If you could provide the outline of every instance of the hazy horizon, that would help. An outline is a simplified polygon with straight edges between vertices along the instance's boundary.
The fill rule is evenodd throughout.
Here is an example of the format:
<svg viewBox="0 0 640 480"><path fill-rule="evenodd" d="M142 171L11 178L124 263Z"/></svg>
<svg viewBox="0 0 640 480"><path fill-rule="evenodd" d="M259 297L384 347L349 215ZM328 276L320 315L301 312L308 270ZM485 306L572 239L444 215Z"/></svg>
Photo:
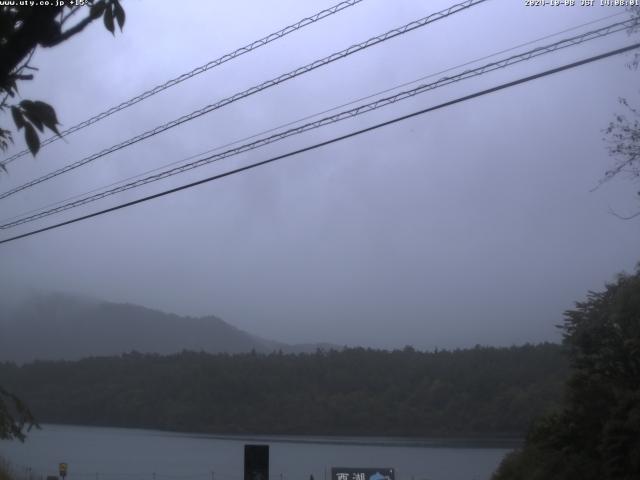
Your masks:
<svg viewBox="0 0 640 480"><path fill-rule="evenodd" d="M88 302L98 304L108 304L138 307L168 315L174 315L185 321L212 318L216 318L243 332L260 339L294 346L307 344L314 345L328 344L339 348L345 347L352 348L370 348L382 350L401 350L408 346L420 351L467 349L477 347L515 347L529 344L534 345L544 343L562 343L562 333L558 330L557 338L553 338L534 341L525 340L519 343L514 342L501 344L491 343L474 343L449 347L438 345L430 347L422 347L418 344L407 343L403 345L376 345L365 343L340 343L318 340L310 338L305 340L291 342L272 336L259 335L241 327L213 312L197 315L187 314L168 309L164 309L140 303L127 301L120 301L68 291L44 290L32 289L24 292L4 304L4 318L0 310L0 326L3 319L11 325L11 315L34 300L46 300L52 297L67 300L71 302ZM561 323L560 318L557 325Z"/></svg>
<svg viewBox="0 0 640 480"><path fill-rule="evenodd" d="M620 177L592 191L612 164L602 132L622 108L619 97L638 105L637 72L627 68L631 54L610 58L463 103L263 167L127 209L0 246L0 303L29 290L58 290L190 316L214 315L252 334L288 343L322 342L388 348L428 349L559 341L562 313L623 271L632 272L640 258L640 221L616 219L609 209L624 215L638 210L637 184ZM618 21L624 7L525 8L522 2L499 0L484 3L264 91L1 201L0 217L4 219L115 182L253 134L431 74L472 61L452 73ZM64 129L186 71L336 3L281 1L238 4L219 2L123 2L127 17L124 31L112 36L99 21L61 46L35 51L35 80L19 83L22 97L52 103ZM178 85L45 148L36 156L14 161L0 178L1 192L223 98L403 24L450 6L450 0L430 2L369 0ZM314 131L3 233L2 238L131 200L317 142L502 83L632 43L636 38L623 32L432 91L393 106ZM479 58L589 22L596 22L483 61ZM25 147L20 133L7 156Z"/></svg>

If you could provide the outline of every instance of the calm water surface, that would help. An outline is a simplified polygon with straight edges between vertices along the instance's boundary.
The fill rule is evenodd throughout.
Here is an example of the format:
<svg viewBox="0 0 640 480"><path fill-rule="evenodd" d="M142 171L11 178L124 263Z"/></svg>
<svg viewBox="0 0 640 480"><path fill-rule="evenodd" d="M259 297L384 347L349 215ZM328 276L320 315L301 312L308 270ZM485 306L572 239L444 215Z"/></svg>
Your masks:
<svg viewBox="0 0 640 480"><path fill-rule="evenodd" d="M457 440L377 438L254 436L219 436L176 433L147 430L50 425L44 425L41 431L31 431L25 444L0 440L0 454L21 474L29 468L34 476L56 474L58 462L67 462L69 466L68 480L243 480L243 453L245 443L270 444L270 480L309 480L311 474L315 480L329 479L331 466L351 467L388 467L396 469L396 480L488 480L501 460L516 444L511 442Z"/></svg>

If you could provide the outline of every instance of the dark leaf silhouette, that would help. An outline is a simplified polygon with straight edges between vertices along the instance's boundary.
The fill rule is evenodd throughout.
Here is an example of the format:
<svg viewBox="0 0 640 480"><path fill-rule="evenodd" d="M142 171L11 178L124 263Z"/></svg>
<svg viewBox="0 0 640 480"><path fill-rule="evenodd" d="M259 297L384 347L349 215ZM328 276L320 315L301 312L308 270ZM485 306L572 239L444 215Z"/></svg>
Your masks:
<svg viewBox="0 0 640 480"><path fill-rule="evenodd" d="M11 109L12 116L17 129L19 130L25 126L25 122L21 111L16 106L12 106Z"/></svg>
<svg viewBox="0 0 640 480"><path fill-rule="evenodd" d="M115 35L115 30L114 23L113 12L110 8L105 9L105 10L103 18L106 29Z"/></svg>
<svg viewBox="0 0 640 480"><path fill-rule="evenodd" d="M54 109L48 104L44 102L40 101L34 101L32 105L32 111L41 121L45 126L59 135L57 128L58 120Z"/></svg>
<svg viewBox="0 0 640 480"><path fill-rule="evenodd" d="M98 18L102 15L105 10L106 5L105 5L104 1L100 1L91 6L90 11L90 17L94 19Z"/></svg>
<svg viewBox="0 0 640 480"><path fill-rule="evenodd" d="M27 123L25 126L25 139L28 147L32 154L35 156L38 152L40 148L40 141L36 132L32 125Z"/></svg>
<svg viewBox="0 0 640 480"><path fill-rule="evenodd" d="M40 118L38 110L33 101L25 100L20 103L20 105L22 108L24 115L39 131L44 132L44 124L41 118Z"/></svg>
<svg viewBox="0 0 640 480"><path fill-rule="evenodd" d="M118 0L114 0L114 11L117 22L120 29L122 31L125 21L125 12Z"/></svg>

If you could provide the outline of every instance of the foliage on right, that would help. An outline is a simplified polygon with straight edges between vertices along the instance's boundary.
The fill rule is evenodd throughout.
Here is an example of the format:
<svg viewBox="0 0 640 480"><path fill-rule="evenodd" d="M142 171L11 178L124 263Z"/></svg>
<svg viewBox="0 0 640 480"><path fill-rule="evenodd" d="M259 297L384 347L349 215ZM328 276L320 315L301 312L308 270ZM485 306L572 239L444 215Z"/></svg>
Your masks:
<svg viewBox="0 0 640 480"><path fill-rule="evenodd" d="M608 284L603 292L590 292L586 301L577 303L575 309L566 312L563 326L565 343L571 358L571 374L566 385L566 396L562 410L558 413L544 417L533 425L522 449L507 456L494 476L494 480L536 480L540 479L621 480L640 478L640 263L634 275L619 275L615 284Z"/></svg>
<svg viewBox="0 0 640 480"><path fill-rule="evenodd" d="M625 112L616 114L605 130L605 139L610 156L614 158L615 162L613 166L605 172L600 184L619 176L626 176L635 181L640 180L640 110L632 105L627 99L622 97L618 99ZM637 70L640 66L640 53L636 50L631 61L626 65L630 70ZM610 213L621 219L629 220L640 216L640 210L636 209L634 213L627 215L621 215L610 209ZM626 9L635 19L640 19L640 6L634 5ZM628 30L629 35L640 33L640 27L636 26ZM640 200L640 190L637 195L636 200Z"/></svg>

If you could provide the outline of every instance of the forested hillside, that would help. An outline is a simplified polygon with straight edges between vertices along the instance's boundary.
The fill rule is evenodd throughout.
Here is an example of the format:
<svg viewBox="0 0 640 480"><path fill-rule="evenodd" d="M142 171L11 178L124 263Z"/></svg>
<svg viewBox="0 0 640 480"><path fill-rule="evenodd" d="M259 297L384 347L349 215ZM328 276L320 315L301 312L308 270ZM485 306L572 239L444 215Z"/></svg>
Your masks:
<svg viewBox="0 0 640 480"><path fill-rule="evenodd" d="M10 363L0 364L0 376L7 387L27 401L40 422L153 428L200 432L234 433L342 434L419 436L522 435L535 416L547 411L560 401L562 386L567 374L567 364L560 346L551 344L506 348L484 348L424 353L409 348L393 352L359 349L293 355L277 354L244 354L234 355L185 352L168 356L133 353L115 357L91 358L73 362L38 362L20 366Z"/></svg>
<svg viewBox="0 0 640 480"><path fill-rule="evenodd" d="M185 350L204 351L212 353L247 353L253 350L266 353L281 349L293 353L315 351L316 345L290 345L261 338L239 329L212 315L198 318L179 316L135 305L116 303L59 293L33 295L12 309L3 309L0 303L0 361L27 362L37 360L76 360L93 355L100 356L117 355L134 350L139 352L169 354Z"/></svg>

